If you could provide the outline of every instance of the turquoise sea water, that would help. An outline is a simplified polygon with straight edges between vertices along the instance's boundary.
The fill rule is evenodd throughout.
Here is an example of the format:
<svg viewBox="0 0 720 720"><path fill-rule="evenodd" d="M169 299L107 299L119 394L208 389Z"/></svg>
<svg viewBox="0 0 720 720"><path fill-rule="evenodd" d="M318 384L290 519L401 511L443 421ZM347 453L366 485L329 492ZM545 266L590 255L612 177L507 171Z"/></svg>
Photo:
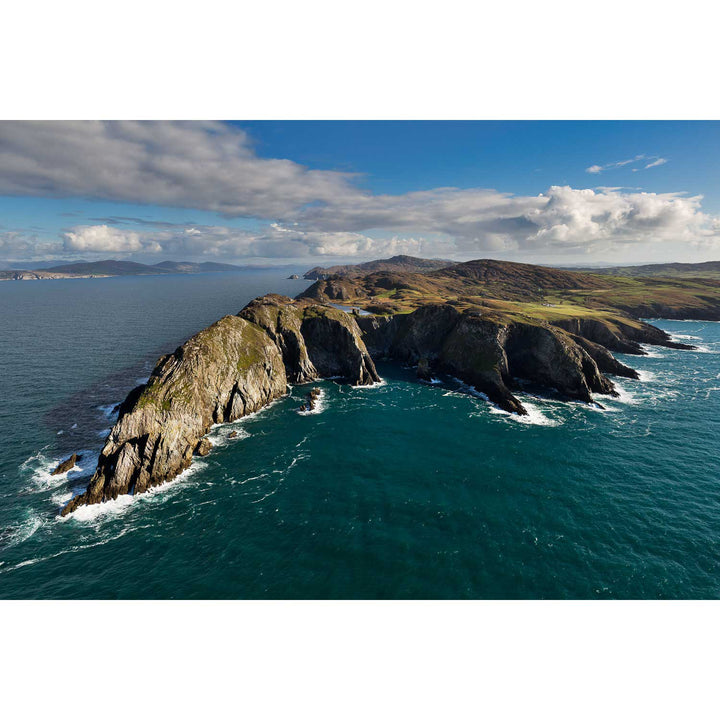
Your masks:
<svg viewBox="0 0 720 720"><path fill-rule="evenodd" d="M0 283L0 598L714 598L720 596L720 464L717 445L720 411L720 324L656 321L659 326L700 348L696 352L653 348L650 357L620 357L643 372L641 381L619 379L620 399L602 401L605 411L527 393L530 418L521 421L498 411L448 377L434 386L417 382L411 369L379 363L383 385L360 389L325 381L318 410L305 416L294 411L307 389L299 388L256 415L213 431L214 451L173 482L145 495L87 508L62 521L56 513L75 485L86 483L113 418L109 410L148 374L156 358L222 315L236 312L251 298L269 291L296 294L307 285L270 272L233 274ZM73 451L83 452L80 470L53 479L49 469Z"/></svg>

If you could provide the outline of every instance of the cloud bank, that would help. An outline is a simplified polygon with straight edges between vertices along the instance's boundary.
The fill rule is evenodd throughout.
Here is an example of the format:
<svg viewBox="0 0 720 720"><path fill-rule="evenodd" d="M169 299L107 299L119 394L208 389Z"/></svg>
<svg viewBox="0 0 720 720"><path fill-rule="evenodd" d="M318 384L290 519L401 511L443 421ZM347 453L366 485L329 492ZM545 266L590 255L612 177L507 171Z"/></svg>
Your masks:
<svg viewBox="0 0 720 720"><path fill-rule="evenodd" d="M132 218L110 218L71 227L51 242L15 233L0 234L0 256L37 253L51 248L64 255L209 257L229 260L355 257L374 257L396 253L465 258L494 254L534 260L571 255L594 256L641 246L651 248L663 243L688 243L696 247L716 247L720 222L702 211L702 197L673 193L650 193L606 187L593 189L554 185L539 195L517 195L484 188L462 189L447 187L395 195L373 194L356 186L354 176L334 171L310 170L290 160L259 157L245 131L222 123L140 122L18 123L0 122L0 194L87 198L208 210L220 214L216 225L183 225ZM654 168L667 162L658 156L639 156L586 169L591 175L622 166ZM250 231L223 225L221 216L254 218L258 229Z"/></svg>

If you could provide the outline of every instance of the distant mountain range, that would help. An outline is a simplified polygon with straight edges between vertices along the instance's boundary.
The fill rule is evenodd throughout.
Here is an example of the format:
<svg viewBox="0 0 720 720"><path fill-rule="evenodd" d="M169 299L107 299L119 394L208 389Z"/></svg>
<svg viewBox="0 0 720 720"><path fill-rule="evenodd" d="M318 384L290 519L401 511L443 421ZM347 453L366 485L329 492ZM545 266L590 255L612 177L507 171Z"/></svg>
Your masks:
<svg viewBox="0 0 720 720"><path fill-rule="evenodd" d="M303 277L309 280L325 279L330 276L335 275L349 276L362 275L377 272L407 272L420 273L431 272L457 263L450 260L427 259L404 255L398 255L387 259L382 259L356 264L338 265L325 268L318 266L306 272Z"/></svg>
<svg viewBox="0 0 720 720"><path fill-rule="evenodd" d="M629 266L594 268L564 268L570 270L606 275L634 277L691 277L720 278L720 261L709 261L700 263L664 263Z"/></svg>
<svg viewBox="0 0 720 720"><path fill-rule="evenodd" d="M0 280L50 279L90 277L150 275L183 274L197 273L242 271L250 267L212 262L197 263L184 261L165 261L151 265L131 261L111 260L103 260L91 262L64 263L41 268L36 265L32 268L9 269L0 271Z"/></svg>

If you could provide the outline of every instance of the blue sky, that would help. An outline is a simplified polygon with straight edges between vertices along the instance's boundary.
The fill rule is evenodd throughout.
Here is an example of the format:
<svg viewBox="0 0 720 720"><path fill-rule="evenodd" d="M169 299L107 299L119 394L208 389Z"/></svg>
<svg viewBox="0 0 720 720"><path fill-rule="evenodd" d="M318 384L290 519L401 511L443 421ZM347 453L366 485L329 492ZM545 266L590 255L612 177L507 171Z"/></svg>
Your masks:
<svg viewBox="0 0 720 720"><path fill-rule="evenodd" d="M233 262L330 264L401 253L462 259L490 257L554 264L593 264L716 259L720 234L720 122L337 122L270 121L222 123L0 123L0 262L7 266L46 260L125 258L154 262L169 258Z"/></svg>

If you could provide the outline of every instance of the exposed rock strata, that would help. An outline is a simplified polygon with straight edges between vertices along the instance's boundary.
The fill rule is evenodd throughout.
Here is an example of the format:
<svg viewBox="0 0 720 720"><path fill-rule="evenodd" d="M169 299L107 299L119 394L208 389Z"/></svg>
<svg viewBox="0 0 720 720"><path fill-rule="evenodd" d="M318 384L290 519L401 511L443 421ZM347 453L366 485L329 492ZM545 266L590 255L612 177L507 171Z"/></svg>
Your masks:
<svg viewBox="0 0 720 720"><path fill-rule="evenodd" d="M610 354L594 347L592 343L582 344L562 329L541 323L504 322L486 318L477 312L459 312L449 304L422 307L411 314L386 317L358 317L357 321L363 331L367 347L377 356L419 365L425 377L436 371L453 375L484 393L494 402L507 411L525 414L525 409L510 390L518 377L556 390L566 397L587 402L592 402L592 393L615 394L614 385L602 373L595 359L600 358L605 367L611 368ZM618 362L618 369L625 368Z"/></svg>
<svg viewBox="0 0 720 720"><path fill-rule="evenodd" d="M332 375L345 377L354 384L371 384L379 378L353 318L336 308L293 303L289 298L271 296L252 303L238 316L227 316L194 336L172 354L159 359L146 385L136 388L118 408L119 417L101 452L96 470L86 491L72 499L61 511L64 516L80 506L114 499L123 494L138 494L174 478L190 465L193 454L206 455L212 447L205 436L213 424L232 421L256 411L286 393L288 380L296 382Z"/></svg>
<svg viewBox="0 0 720 720"><path fill-rule="evenodd" d="M487 314L475 309L458 310L450 304L428 304L410 313L387 316L358 316L306 298L295 299L269 294L250 303L236 316L227 316L159 360L147 384L134 389L118 407L119 417L100 455L96 471L85 493L74 498L62 511L63 516L82 505L103 502L127 493L139 493L172 479L189 466L194 454L206 455L213 447L205 436L213 424L232 421L257 410L286 393L287 383L303 383L326 377L342 377L355 384L371 384L379 380L372 357L393 359L418 366L418 376L429 380L436 372L448 373L477 388L502 409L523 415L527 412L512 391L523 380L556 390L565 398L591 403L593 394L616 394L613 384L603 373L637 378L637 373L614 358L610 350L643 355L642 343L688 348L652 325L616 317L612 322L591 318L564 319L553 322Z"/></svg>

